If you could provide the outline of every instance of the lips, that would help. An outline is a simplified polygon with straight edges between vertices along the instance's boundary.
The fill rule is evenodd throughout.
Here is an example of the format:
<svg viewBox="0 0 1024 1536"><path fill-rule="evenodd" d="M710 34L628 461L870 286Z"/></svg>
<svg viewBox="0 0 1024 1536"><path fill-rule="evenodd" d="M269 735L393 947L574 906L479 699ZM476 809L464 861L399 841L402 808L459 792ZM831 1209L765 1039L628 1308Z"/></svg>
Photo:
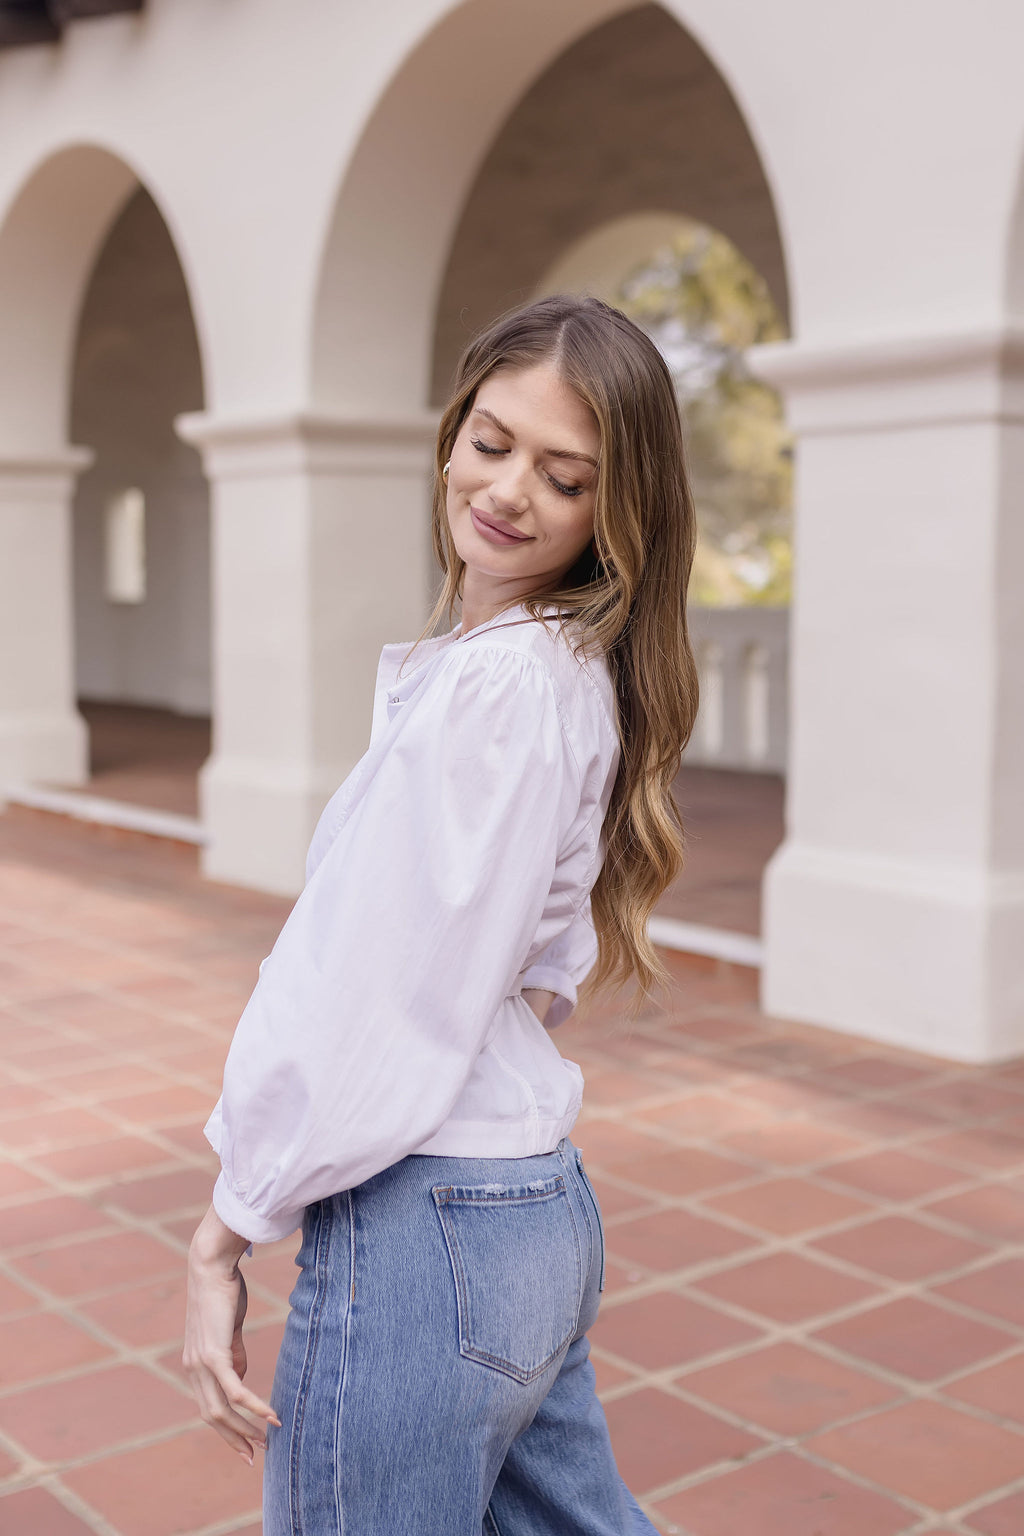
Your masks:
<svg viewBox="0 0 1024 1536"><path fill-rule="evenodd" d="M519 534L508 524L499 519L491 517L481 513L471 506L470 509L471 519L476 530L488 541L498 545L508 547L530 541L532 536Z"/></svg>

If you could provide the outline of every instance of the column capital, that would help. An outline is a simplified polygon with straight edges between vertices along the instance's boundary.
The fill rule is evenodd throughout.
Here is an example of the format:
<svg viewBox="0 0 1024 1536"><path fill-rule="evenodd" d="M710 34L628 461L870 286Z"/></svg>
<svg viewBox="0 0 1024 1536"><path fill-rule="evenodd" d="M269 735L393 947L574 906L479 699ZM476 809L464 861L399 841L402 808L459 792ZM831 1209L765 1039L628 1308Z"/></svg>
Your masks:
<svg viewBox="0 0 1024 1536"><path fill-rule="evenodd" d="M358 417L305 412L242 416L188 413L175 418L178 435L201 450L207 470L216 478L246 478L287 474L423 474L429 465L440 415L426 412L398 417Z"/></svg>
<svg viewBox="0 0 1024 1536"><path fill-rule="evenodd" d="M831 341L774 343L754 348L748 354L752 371L786 396L788 420L799 437L860 433L943 425L1024 422L1024 325L1008 323L927 334L896 334Z"/></svg>

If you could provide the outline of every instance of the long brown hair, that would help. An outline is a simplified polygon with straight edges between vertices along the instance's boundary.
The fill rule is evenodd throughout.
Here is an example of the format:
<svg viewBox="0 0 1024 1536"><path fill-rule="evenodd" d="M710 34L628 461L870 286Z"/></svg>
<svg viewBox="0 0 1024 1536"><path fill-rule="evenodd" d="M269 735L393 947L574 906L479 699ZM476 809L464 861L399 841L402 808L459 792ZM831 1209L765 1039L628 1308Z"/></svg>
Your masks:
<svg viewBox="0 0 1024 1536"><path fill-rule="evenodd" d="M432 524L433 547L444 574L443 587L428 627L432 628L461 596L465 567L452 541L441 472L482 382L498 368L519 369L550 361L598 420L601 442L595 509L595 554L586 553L556 588L518 600L536 618L555 605L572 631L576 650L605 652L616 691L621 760L604 828L606 855L591 898L600 956L584 992L637 979L636 1007L665 973L647 936L647 921L658 899L679 872L683 861L682 823L671 790L698 708L697 674L687 629L685 601L695 542L695 517L686 473L679 412L669 371L651 339L621 312L592 297L556 296L519 308L495 321L469 345L458 366L453 392L439 426Z"/></svg>

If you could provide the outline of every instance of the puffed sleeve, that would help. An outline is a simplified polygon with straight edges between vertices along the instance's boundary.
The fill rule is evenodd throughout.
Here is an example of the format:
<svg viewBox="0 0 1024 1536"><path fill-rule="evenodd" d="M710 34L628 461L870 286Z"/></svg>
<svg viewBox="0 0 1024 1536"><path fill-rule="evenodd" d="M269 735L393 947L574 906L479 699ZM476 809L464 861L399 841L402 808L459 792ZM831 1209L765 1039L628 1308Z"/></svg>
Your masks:
<svg viewBox="0 0 1024 1536"><path fill-rule="evenodd" d="M564 1022L576 1006L578 989L595 964L598 953L598 942L591 915L589 898L571 923L537 956L523 974L522 987L542 989L555 994L543 1021L549 1030Z"/></svg>
<svg viewBox="0 0 1024 1536"><path fill-rule="evenodd" d="M390 727L385 751L291 912L236 1029L225 1068L222 1097L206 1130L222 1161L213 1204L226 1225L251 1241L270 1242L294 1230L306 1205L364 1181L424 1143L444 1123L505 999L512 992L540 920L555 870L559 841L579 805L579 784L550 673L533 656L475 644L454 650Z"/></svg>

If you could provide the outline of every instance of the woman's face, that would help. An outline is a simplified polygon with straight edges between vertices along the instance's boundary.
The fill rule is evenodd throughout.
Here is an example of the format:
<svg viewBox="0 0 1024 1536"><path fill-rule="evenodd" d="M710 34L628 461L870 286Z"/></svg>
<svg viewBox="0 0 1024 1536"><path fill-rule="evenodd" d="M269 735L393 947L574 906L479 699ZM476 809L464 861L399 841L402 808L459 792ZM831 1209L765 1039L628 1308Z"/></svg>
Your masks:
<svg viewBox="0 0 1024 1536"><path fill-rule="evenodd" d="M455 546L470 575L509 583L521 596L555 586L585 550L593 535L600 434L595 416L548 362L523 369L498 369L482 383L453 446L447 489L447 514Z"/></svg>

